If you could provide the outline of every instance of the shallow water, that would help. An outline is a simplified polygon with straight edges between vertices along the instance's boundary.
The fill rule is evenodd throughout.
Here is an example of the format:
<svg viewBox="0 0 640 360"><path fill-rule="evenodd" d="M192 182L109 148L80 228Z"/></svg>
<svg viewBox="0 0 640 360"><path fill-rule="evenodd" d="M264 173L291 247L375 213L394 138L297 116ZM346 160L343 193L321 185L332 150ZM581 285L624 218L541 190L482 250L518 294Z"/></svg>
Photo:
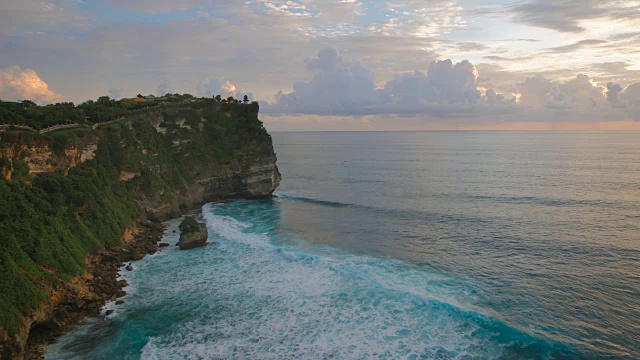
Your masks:
<svg viewBox="0 0 640 360"><path fill-rule="evenodd" d="M171 247L135 263L133 272L123 272L130 285L124 306L106 305L116 312L106 318L92 319L50 347L49 359L137 359L305 358L310 359L439 359L640 358L640 133L590 132L430 132L426 133L275 133L274 140L283 178L278 200L251 202L244 201L206 205L202 211L213 246L183 252ZM178 236L171 233L179 221L171 221L164 241L175 243Z"/></svg>

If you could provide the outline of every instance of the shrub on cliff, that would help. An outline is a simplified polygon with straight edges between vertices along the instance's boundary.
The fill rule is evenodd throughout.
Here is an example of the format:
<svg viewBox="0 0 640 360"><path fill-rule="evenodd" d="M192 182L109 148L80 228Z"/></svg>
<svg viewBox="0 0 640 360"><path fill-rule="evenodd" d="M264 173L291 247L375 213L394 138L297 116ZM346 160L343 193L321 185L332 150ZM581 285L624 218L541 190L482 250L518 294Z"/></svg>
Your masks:
<svg viewBox="0 0 640 360"><path fill-rule="evenodd" d="M200 230L200 226L198 222L193 217L189 216L187 216L182 222L179 227L180 231L183 233L197 232Z"/></svg>
<svg viewBox="0 0 640 360"><path fill-rule="evenodd" d="M122 233L143 213L132 199L125 186L102 170L90 170L96 163L85 163L71 170L68 176L54 173L41 173L34 178L32 186L26 186L12 176L12 181L0 180L0 268L0 326L10 333L18 332L21 317L46 297L44 288L57 285L62 281L67 281L83 272L84 257L91 252L119 244ZM18 160L14 160L14 165L22 163Z"/></svg>

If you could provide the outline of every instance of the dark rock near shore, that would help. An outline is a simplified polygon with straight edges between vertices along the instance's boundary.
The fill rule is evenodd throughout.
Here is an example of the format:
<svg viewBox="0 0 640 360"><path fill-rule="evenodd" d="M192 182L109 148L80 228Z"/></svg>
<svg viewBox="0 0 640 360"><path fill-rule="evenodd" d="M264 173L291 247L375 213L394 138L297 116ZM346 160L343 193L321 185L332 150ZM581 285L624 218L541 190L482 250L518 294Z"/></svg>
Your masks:
<svg viewBox="0 0 640 360"><path fill-rule="evenodd" d="M114 304L119 305L121 305L125 303L125 301L123 300L119 300Z"/></svg>
<svg viewBox="0 0 640 360"><path fill-rule="evenodd" d="M207 244L208 232L205 224L199 224L199 230L194 232L183 232L180 237L178 244L181 250L186 250L204 246L208 245Z"/></svg>
<svg viewBox="0 0 640 360"><path fill-rule="evenodd" d="M133 267L130 265L128 265L124 268L128 271L133 271Z"/></svg>
<svg viewBox="0 0 640 360"><path fill-rule="evenodd" d="M171 245L167 243L159 243L158 247L159 246L161 248L167 247Z"/></svg>

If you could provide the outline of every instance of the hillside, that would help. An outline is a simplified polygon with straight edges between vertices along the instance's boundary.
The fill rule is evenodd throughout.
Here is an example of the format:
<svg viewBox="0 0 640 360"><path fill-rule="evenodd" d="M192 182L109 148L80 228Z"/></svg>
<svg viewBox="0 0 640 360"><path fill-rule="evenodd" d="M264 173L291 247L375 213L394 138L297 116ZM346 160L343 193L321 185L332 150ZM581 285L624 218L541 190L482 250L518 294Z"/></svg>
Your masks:
<svg viewBox="0 0 640 360"><path fill-rule="evenodd" d="M281 180L270 136L258 120L259 104L224 104L211 99L200 99L185 103L176 103L128 112L111 122L98 127L82 126L52 131L45 134L17 128L5 129L0 133L0 258L0 339L0 354L8 356L21 352L8 346L23 346L31 325L46 318L40 310L52 308L52 294L84 273L88 255L120 245L125 235L134 231L143 219L158 221L180 216L186 210L211 201L236 198L269 198Z"/></svg>

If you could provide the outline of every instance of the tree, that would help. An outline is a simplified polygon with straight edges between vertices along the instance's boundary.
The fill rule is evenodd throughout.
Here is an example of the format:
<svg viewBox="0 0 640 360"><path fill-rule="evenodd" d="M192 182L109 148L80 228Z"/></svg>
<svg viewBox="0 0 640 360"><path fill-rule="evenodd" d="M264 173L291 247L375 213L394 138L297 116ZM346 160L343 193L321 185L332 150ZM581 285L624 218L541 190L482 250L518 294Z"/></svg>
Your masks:
<svg viewBox="0 0 640 360"><path fill-rule="evenodd" d="M111 100L109 96L100 96L96 102L102 105L111 105Z"/></svg>
<svg viewBox="0 0 640 360"><path fill-rule="evenodd" d="M244 95L243 101L245 104L249 102L249 99L247 95Z"/></svg>
<svg viewBox="0 0 640 360"><path fill-rule="evenodd" d="M215 99L217 102L221 102L222 100L222 99L221 95L217 95L216 97L215 95Z"/></svg>
<svg viewBox="0 0 640 360"><path fill-rule="evenodd" d="M135 100L131 99L124 98L118 101L118 102L121 108L122 107L124 109L129 109L134 108L137 104Z"/></svg>
<svg viewBox="0 0 640 360"><path fill-rule="evenodd" d="M140 94L139 94L135 97L140 98L144 98L144 96Z"/></svg>
<svg viewBox="0 0 640 360"><path fill-rule="evenodd" d="M235 101L235 100L233 96L229 96L227 99L227 102L230 103L234 103Z"/></svg>

